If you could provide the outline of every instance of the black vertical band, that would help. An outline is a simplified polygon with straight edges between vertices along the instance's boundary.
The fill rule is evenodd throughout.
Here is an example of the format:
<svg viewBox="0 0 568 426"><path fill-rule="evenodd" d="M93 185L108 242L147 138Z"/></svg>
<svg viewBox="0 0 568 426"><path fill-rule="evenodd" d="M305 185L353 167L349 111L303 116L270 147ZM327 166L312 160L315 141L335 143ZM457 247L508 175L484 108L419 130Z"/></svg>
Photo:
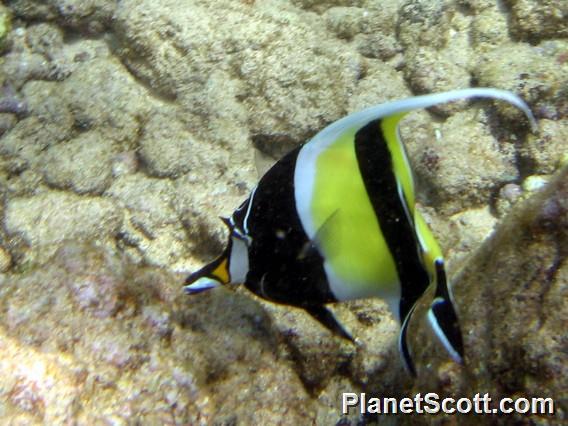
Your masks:
<svg viewBox="0 0 568 426"><path fill-rule="evenodd" d="M403 203L399 195L397 181L390 152L380 126L380 120L375 120L360 129L355 136L355 149L357 159L366 190L378 220L382 233L391 252L396 266L401 288L401 298L399 308L399 318L402 323L414 304L427 288L429 284L429 278L419 256L417 236L414 223L407 217Z"/></svg>
<svg viewBox="0 0 568 426"><path fill-rule="evenodd" d="M260 180L254 195L250 200L250 215L248 224L251 240L249 251L249 271L244 285L254 293L271 301L303 307L323 304L336 301L329 287L323 265L323 259L306 234L299 218L295 203L294 175L298 154L301 148L297 148L278 161ZM242 227L247 208L234 212L233 218L236 224Z"/></svg>

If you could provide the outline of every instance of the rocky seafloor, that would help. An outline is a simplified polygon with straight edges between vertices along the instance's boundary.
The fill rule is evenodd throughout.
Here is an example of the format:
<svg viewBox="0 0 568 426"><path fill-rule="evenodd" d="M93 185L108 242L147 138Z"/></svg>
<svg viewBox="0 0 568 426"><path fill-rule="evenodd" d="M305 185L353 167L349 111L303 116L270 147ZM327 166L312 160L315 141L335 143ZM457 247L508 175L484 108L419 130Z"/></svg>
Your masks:
<svg viewBox="0 0 568 426"><path fill-rule="evenodd" d="M9 0L0 5L0 337L0 424L41 424L219 424L489 424L557 425L568 420L568 3L563 0L451 1L183 0ZM355 346L334 337L301 311L264 302L245 291L216 290L190 299L182 293L183 277L219 253L226 236L218 216L231 214L258 181L254 152L275 158L308 139L327 124L351 112L389 100L471 86L497 87L515 92L528 103L538 120L539 131L532 134L520 112L499 102L457 103L411 114L401 129L415 171L421 208L445 251L464 335L466 366L452 364L420 320L410 326L419 373L413 382L401 367L395 343L398 327L383 302L371 300L340 304L333 311L361 343ZM363 419L355 412L340 416L341 392L400 397L428 391L458 397L488 392L492 397L553 397L555 415L435 416L389 416Z"/></svg>

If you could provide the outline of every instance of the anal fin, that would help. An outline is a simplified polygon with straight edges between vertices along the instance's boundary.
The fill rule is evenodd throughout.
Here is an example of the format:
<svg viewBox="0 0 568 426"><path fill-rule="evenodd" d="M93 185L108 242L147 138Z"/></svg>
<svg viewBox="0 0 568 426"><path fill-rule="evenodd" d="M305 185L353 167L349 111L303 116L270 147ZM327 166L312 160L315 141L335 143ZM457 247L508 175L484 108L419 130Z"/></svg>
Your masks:
<svg viewBox="0 0 568 426"><path fill-rule="evenodd" d="M464 353L462 337L458 321L457 316L451 303L448 299L438 297L434 299L428 312L428 319L435 333L453 360L458 363L463 364L463 359Z"/></svg>
<svg viewBox="0 0 568 426"><path fill-rule="evenodd" d="M398 343L399 348L403 363L406 370L412 377L416 377L416 369L410 351L408 343L408 338L407 334L409 322L416 305L414 305L410 310L406 316L401 326Z"/></svg>
<svg viewBox="0 0 568 426"><path fill-rule="evenodd" d="M427 313L427 317L433 330L453 360L459 364L463 364L464 353L463 340L458 319L450 294L444 268L444 264L441 259L437 259L435 263L437 286L434 299Z"/></svg>
<svg viewBox="0 0 568 426"><path fill-rule="evenodd" d="M329 330L336 335L355 343L354 339L349 332L347 332L343 326L339 322L335 317L332 312L322 305L316 305L312 306L304 307L304 308L310 315L324 326Z"/></svg>

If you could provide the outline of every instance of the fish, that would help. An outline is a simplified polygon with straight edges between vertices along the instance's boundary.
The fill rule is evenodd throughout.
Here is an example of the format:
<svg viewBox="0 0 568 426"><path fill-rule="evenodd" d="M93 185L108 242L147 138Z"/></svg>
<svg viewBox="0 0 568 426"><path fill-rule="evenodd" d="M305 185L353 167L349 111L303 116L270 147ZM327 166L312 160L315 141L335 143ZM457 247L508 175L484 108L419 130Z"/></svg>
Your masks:
<svg viewBox="0 0 568 426"><path fill-rule="evenodd" d="M523 111L534 130L536 122L529 108L523 100L511 92L490 88L470 88L408 98L373 106L342 118L324 128L305 144L294 149L277 161L261 178L246 200L227 218L221 218L229 232L227 245L219 257L187 277L183 286L186 294L195 295L220 286L241 285L265 300L302 309L334 334L351 341L356 341L326 306L337 302L374 297L384 299L401 325L398 344L403 364L411 375L417 376L408 341L408 326L418 302L429 296L426 320L449 355L456 363L464 364L464 347L456 307L446 273L443 253L428 225L416 207L413 175L405 148L398 131L400 120L411 111L461 99L485 98L507 102Z"/></svg>

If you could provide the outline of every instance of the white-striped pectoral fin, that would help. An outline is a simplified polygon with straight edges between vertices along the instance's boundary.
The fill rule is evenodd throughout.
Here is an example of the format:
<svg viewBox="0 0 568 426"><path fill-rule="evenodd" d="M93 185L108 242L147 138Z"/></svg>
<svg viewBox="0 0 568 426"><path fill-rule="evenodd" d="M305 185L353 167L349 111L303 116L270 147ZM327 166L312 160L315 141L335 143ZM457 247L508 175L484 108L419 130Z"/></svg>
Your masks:
<svg viewBox="0 0 568 426"><path fill-rule="evenodd" d="M207 277L202 277L193 283L184 287L184 291L188 294L193 295L220 286L221 284L220 282L214 279Z"/></svg>

